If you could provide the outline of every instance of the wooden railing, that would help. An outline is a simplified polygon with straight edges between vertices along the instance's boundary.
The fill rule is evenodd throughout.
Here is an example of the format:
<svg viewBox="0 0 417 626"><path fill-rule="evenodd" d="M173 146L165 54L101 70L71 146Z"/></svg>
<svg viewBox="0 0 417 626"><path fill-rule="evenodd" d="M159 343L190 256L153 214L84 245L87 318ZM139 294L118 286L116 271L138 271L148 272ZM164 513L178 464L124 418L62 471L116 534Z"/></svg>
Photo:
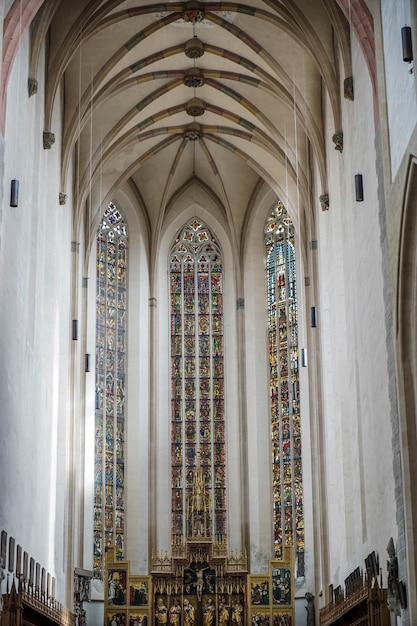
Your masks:
<svg viewBox="0 0 417 626"><path fill-rule="evenodd" d="M380 588L376 578L370 585L365 577L361 584L347 595L343 594L320 610L319 615L319 622L320 626L344 626L347 624L355 624L355 626L372 626L378 624L378 626L389 626L390 622L390 614L387 602L387 590Z"/></svg>
<svg viewBox="0 0 417 626"><path fill-rule="evenodd" d="M31 588L27 590L23 589L21 591L21 596L22 602L38 613L48 618L61 626L74 626L74 615L65 607L57 601L53 599L48 599L44 597L36 595Z"/></svg>
<svg viewBox="0 0 417 626"><path fill-rule="evenodd" d="M354 591L347 597L343 597L336 603L332 602L320 610L320 626L329 626L335 623L341 617L349 611L363 603L367 602L369 590L367 582L365 580L361 587Z"/></svg>
<svg viewBox="0 0 417 626"><path fill-rule="evenodd" d="M10 591L3 595L3 611L0 617L0 626L21 626L25 623L28 624L32 623L39 624L65 626L74 626L75 622L74 614L65 607L54 598L48 596L37 588L29 584L17 581L17 588L14 580L13 582Z"/></svg>

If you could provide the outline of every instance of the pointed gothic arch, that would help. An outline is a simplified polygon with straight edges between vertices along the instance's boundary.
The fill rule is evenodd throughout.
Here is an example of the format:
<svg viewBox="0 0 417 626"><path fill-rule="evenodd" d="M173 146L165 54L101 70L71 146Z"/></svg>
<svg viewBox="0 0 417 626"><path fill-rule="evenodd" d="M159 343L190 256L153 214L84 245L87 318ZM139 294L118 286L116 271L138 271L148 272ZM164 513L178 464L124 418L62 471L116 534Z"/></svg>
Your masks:
<svg viewBox="0 0 417 626"><path fill-rule="evenodd" d="M400 569L404 566L403 558L406 548L408 556L407 568L409 603L410 608L417 606L416 573L417 519L417 503L414 495L417 488L417 458L416 454L417 428L417 364L416 360L417 348L417 282L416 270L417 264L417 218L416 214L417 194L417 159L411 159L405 188L403 216L400 235L397 302L397 315L398 351L397 355L399 423L393 423L393 458L397 497L403 500L401 508L404 512L403 522L399 521L405 532L405 545L403 550L398 551Z"/></svg>

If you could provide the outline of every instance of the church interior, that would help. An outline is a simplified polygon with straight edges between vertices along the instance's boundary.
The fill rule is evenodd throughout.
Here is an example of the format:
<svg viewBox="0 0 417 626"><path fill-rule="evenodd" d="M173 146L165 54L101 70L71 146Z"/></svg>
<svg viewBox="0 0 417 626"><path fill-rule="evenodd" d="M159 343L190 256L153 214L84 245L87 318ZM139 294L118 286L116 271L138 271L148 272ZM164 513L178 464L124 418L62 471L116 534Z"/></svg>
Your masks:
<svg viewBox="0 0 417 626"><path fill-rule="evenodd" d="M414 626L417 622L417 87L412 50L417 51L417 5L409 0L1 0L0 177L0 626Z"/></svg>

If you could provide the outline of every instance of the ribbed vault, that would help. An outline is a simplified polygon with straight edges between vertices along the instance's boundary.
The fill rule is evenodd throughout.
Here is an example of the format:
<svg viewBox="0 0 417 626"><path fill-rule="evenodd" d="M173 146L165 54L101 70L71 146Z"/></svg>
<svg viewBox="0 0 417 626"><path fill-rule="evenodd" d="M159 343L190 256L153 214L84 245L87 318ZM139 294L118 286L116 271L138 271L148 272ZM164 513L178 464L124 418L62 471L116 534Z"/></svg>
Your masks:
<svg viewBox="0 0 417 626"><path fill-rule="evenodd" d="M37 70L44 39L48 39L48 67L46 77L44 131L54 134L53 113L59 93L64 99L61 189L66 194L75 171L75 198L74 225L75 235L89 206L90 217L126 183L137 190L155 241L174 200L183 189L196 185L212 190L226 218L229 231L238 245L249 217L252 196L261 180L282 197L296 224L302 212L307 212L327 186L323 117L326 106L336 132L341 130L341 101L343 97L343 80L351 74L348 26L357 25L365 9L362 0L352 1L350 25L344 2L297 0L249 0L245 2L164 2L157 4L141 0L60 0L29 1L25 9L23 29L32 21L30 74L32 94L36 89ZM3 68L13 53L13 41L6 28ZM9 12L9 24L16 25L18 6L14 3ZM372 23L368 21L361 26L368 39ZM372 45L367 63L372 70ZM313 185L311 171L318 172Z"/></svg>

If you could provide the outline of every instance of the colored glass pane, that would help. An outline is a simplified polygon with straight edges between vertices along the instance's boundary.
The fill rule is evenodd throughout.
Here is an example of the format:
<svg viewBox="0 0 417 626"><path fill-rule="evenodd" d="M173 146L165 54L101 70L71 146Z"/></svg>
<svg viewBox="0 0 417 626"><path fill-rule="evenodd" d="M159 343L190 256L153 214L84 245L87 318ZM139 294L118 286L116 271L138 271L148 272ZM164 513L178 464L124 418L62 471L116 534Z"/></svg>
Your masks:
<svg viewBox="0 0 417 626"><path fill-rule="evenodd" d="M191 536L200 531L197 526L191 524L188 506L194 496L196 470L200 466L204 501L210 503L209 527L203 530L209 536L226 536L224 425L223 338L222 260L220 249L212 233L198 218L194 219L177 234L170 255L171 351L172 487L172 530L173 540L180 536Z"/></svg>
<svg viewBox="0 0 417 626"><path fill-rule="evenodd" d="M282 546L295 546L297 561L297 576L304 576L304 530L299 393L297 303L296 267L293 225L283 205L280 201L270 213L265 228L267 295L270 382L270 400L272 447L272 466L273 486L275 558L282 558Z"/></svg>
<svg viewBox="0 0 417 626"><path fill-rule="evenodd" d="M110 203L103 215L97 234L96 279L96 385L95 438L94 534L93 538L94 570L97 574L103 572L105 547L113 544L116 549L116 557L122 560L124 549L124 439L125 405L126 300L127 278L127 229L123 216L114 204Z"/></svg>

